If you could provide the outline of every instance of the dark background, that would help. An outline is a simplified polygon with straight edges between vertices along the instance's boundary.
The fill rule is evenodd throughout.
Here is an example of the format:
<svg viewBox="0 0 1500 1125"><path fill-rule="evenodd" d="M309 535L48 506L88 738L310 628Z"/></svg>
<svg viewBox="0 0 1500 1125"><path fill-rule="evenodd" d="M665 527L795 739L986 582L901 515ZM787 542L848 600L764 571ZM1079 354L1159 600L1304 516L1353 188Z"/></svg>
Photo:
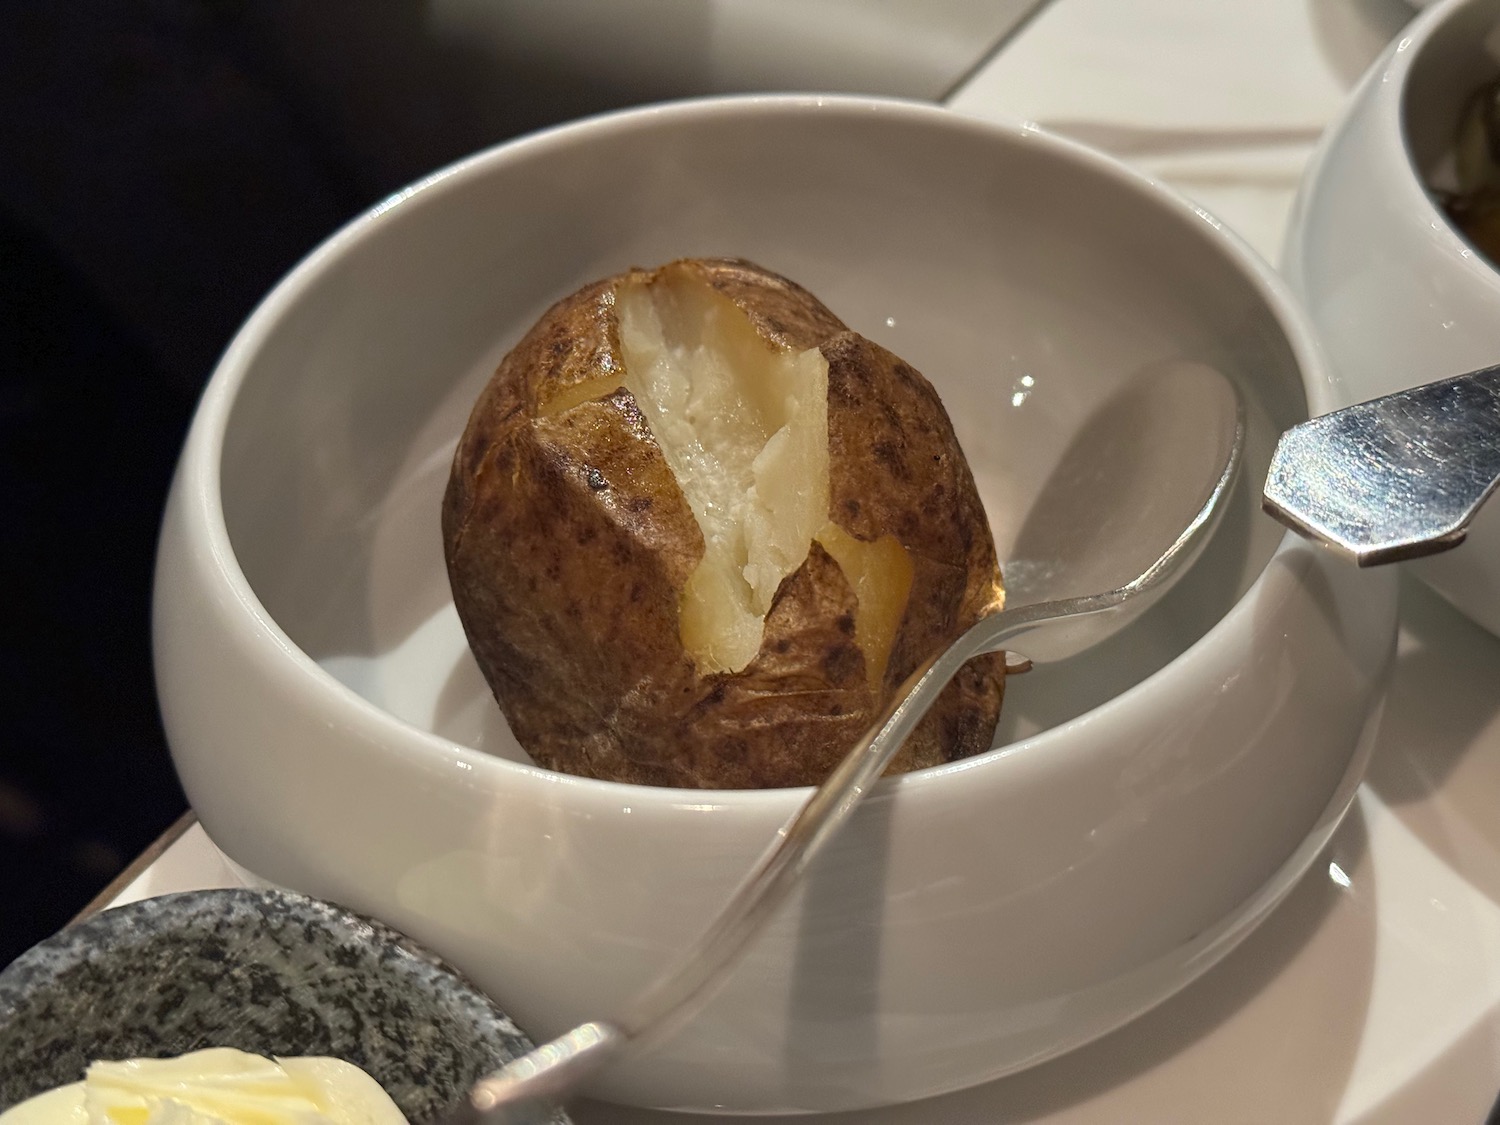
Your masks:
<svg viewBox="0 0 1500 1125"><path fill-rule="evenodd" d="M149 608L156 533L173 466L199 392L238 325L285 271L337 227L408 183L459 157L528 130L608 109L692 94L754 89L832 88L940 99L984 53L976 46L1001 34L1015 3L883 6L884 46L844 33L832 6L795 12L769 5L759 25L736 24L731 63L724 62L726 26L699 0L0 0L0 514L1 620L0 665L0 965L67 921L185 809L160 730L150 667Z"/></svg>
<svg viewBox="0 0 1500 1125"><path fill-rule="evenodd" d="M507 136L598 110L688 92L681 80L618 79L489 40L482 50L433 35L422 2L140 0L136 2L0 0L0 486L0 588L5 594L0 660L5 739L0 756L0 966L66 921L186 808L164 747L150 671L149 604L156 532L175 459L200 389L237 326L279 277L337 226L421 174Z"/></svg>

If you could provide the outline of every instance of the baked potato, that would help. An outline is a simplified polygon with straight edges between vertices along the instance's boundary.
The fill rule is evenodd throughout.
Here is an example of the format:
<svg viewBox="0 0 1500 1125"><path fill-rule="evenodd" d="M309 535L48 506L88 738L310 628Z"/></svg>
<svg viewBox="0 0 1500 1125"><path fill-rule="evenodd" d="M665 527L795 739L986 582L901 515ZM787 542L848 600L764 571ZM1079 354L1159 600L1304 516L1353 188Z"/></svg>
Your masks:
<svg viewBox="0 0 1500 1125"><path fill-rule="evenodd" d="M849 329L807 290L747 261L693 259L598 280L556 303L504 359L477 402L457 448L442 508L442 531L453 596L474 655L521 745L544 767L600 779L691 788L810 786L823 779L918 663L1004 600L994 546L973 479L938 396L915 368ZM968 756L989 747L1003 694L1003 653L970 661L911 737L891 769L916 769Z"/></svg>

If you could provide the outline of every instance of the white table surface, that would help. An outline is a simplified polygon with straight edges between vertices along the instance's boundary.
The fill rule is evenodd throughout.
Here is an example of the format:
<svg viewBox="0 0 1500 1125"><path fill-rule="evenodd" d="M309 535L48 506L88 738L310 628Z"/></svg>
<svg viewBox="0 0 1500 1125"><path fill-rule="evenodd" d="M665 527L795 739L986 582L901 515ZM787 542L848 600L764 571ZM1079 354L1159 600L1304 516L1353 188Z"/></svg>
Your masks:
<svg viewBox="0 0 1500 1125"><path fill-rule="evenodd" d="M1500 1088L1500 640L1479 630L1422 587L1404 582L1398 664L1370 774L1352 812L1311 874L1243 946L1185 991L1126 1027L1060 1059L990 1085L915 1105L814 1120L867 1125L1172 1122L1379 1123L1482 1122ZM1056 0L949 100L954 110L982 118L1028 118L1110 150L1179 188L1274 262L1302 166L1359 73L1414 10L1390 0ZM241 877L195 825L119 893L116 903L176 890L238 885ZM648 1125L693 1119L586 1103L572 1111L579 1125Z"/></svg>

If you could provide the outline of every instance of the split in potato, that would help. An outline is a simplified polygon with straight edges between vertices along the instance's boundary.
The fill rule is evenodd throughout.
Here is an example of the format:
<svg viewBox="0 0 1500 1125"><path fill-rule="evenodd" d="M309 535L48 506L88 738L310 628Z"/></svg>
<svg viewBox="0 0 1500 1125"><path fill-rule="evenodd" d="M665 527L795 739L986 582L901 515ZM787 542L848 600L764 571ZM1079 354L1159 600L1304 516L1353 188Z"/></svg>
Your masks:
<svg viewBox="0 0 1500 1125"><path fill-rule="evenodd" d="M970 474L935 391L910 365L849 330L805 289L747 262L687 259L650 272L635 270L588 286L555 305L504 360L477 403L457 452L443 508L443 532L454 598L477 660L521 744L543 766L604 779L686 787L739 788L815 784L825 776L919 661L1000 604L1002 590L989 529ZM1004 685L1002 655L971 661L910 739L892 768L911 769L964 757L989 747Z"/></svg>

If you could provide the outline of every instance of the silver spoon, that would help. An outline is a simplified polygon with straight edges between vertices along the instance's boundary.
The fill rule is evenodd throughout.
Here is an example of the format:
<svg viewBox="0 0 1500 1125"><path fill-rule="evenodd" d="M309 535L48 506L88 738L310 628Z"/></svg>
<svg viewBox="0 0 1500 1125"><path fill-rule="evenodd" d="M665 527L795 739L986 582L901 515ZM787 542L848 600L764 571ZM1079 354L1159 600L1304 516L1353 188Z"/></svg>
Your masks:
<svg viewBox="0 0 1500 1125"><path fill-rule="evenodd" d="M1017 649L1035 664L1059 660L1078 653L1117 631L1165 592L1200 552L1222 512L1242 450L1245 424L1236 391L1220 373L1200 364L1177 362L1150 367L1134 377L1088 420L1049 478L1016 542L1028 602L986 617L912 673L877 721L787 824L713 923L672 968L610 1019L585 1023L480 1080L446 1120L453 1125L508 1125L545 1120L553 1103L623 1051L661 1040L682 1026L710 998L822 848L835 836L946 685L967 660L982 653Z"/></svg>
<svg viewBox="0 0 1500 1125"><path fill-rule="evenodd" d="M1261 500L1266 511L1299 533L1327 545L1363 567L1421 557L1455 547L1464 540L1470 522L1500 482L1500 368L1496 366L1409 389L1326 414L1295 426L1282 435L1274 453Z"/></svg>

